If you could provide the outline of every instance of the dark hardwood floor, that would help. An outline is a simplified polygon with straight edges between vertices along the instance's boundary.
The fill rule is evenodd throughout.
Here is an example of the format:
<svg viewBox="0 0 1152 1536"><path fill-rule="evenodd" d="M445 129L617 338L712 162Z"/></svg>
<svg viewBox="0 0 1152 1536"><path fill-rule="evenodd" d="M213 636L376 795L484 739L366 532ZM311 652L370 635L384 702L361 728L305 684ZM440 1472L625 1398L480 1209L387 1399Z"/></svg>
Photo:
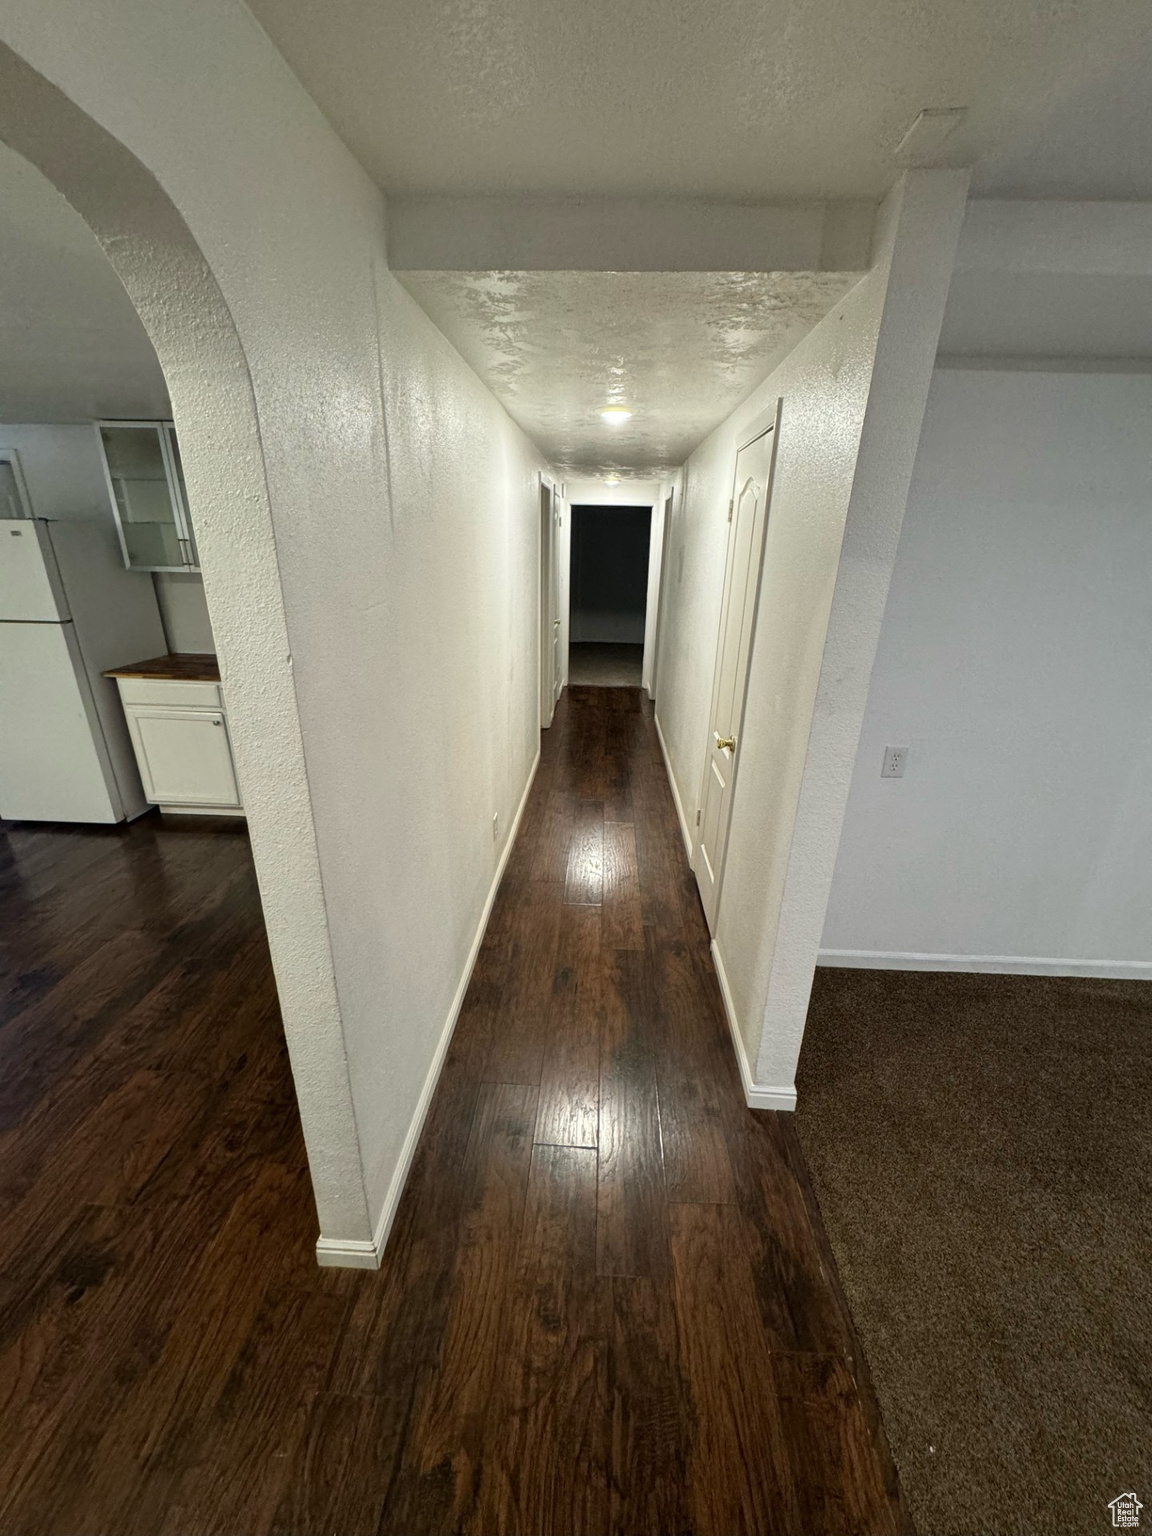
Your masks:
<svg viewBox="0 0 1152 1536"><path fill-rule="evenodd" d="M648 705L634 689L571 688L558 711L379 1274L316 1268L315 1218L245 834L149 818L126 830L0 828L0 1532L155 1536L484 1532L532 1535L891 1532L911 1529L789 1118L747 1111Z"/></svg>

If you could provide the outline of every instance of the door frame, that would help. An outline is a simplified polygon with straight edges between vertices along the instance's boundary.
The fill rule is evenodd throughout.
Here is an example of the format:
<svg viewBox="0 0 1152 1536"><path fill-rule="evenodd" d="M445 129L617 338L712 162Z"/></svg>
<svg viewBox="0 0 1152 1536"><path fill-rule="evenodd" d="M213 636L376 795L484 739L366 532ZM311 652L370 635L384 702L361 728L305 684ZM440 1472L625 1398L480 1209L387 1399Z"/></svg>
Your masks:
<svg viewBox="0 0 1152 1536"><path fill-rule="evenodd" d="M773 435L765 492L765 509L760 547L755 557L756 568L752 623L749 631L744 686L738 717L742 736L752 661L757 636L762 579L778 453L783 397L778 397L773 406L758 414L739 435L733 458L729 509L733 507L737 490L736 480L739 454L770 431ZM717 631L704 757L694 818L691 868L695 876L702 835L701 823L709 766L709 744L712 738L724 614L724 594L727 590L736 520L732 516L727 524L726 550L721 604L717 620ZM715 918L718 925L729 838L726 832L723 855L715 879ZM733 759L729 793L734 797L739 771L739 757Z"/></svg>
<svg viewBox="0 0 1152 1536"><path fill-rule="evenodd" d="M540 472L540 542L539 581L539 614L540 620L538 698L540 729L547 729L551 724L562 678L556 676L555 655L556 650L555 629L560 620L557 569L557 520L558 486L549 474Z"/></svg>
<svg viewBox="0 0 1152 1536"><path fill-rule="evenodd" d="M660 676L660 647L663 630L667 565L670 546L670 533L674 512L677 486L672 484L660 504L660 521L656 602L653 620L653 633L651 639L651 662L648 692L655 710L657 703L657 692ZM655 520L657 507L653 506L653 516Z"/></svg>

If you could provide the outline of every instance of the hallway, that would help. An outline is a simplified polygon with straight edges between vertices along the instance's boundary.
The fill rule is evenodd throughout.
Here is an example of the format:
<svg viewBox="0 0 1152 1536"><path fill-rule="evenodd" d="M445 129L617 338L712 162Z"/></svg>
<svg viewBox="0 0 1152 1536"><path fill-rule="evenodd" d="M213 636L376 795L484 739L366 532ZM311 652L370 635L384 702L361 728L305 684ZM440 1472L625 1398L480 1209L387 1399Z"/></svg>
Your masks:
<svg viewBox="0 0 1152 1536"><path fill-rule="evenodd" d="M562 697L379 1274L314 1267L314 1217L245 837L141 822L119 834L7 828L3 869L5 1065L3 1331L0 1337L0 1529L7 1533L442 1533L858 1533L910 1528L789 1118L746 1110L648 703L637 690L572 688Z"/></svg>
<svg viewBox="0 0 1152 1536"><path fill-rule="evenodd" d="M301 1511L325 1488L336 1501L323 1529L370 1529L363 1459L376 1452L384 1532L661 1533L875 1532L907 1529L900 1496L789 1118L747 1111L649 706L638 690L570 687L557 709L534 785L378 1280L361 1285L328 1394L317 1402L300 1479Z"/></svg>

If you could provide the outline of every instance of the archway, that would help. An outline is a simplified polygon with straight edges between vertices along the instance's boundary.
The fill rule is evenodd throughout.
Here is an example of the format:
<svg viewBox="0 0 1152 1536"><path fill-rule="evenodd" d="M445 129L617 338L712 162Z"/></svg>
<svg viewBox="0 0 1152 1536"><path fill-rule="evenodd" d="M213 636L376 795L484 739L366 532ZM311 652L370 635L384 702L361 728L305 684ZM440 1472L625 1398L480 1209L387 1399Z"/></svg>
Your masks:
<svg viewBox="0 0 1152 1536"><path fill-rule="evenodd" d="M374 1268L376 1260L351 1096L293 676L257 407L245 353L227 304L195 237L176 206L144 165L118 140L6 45L0 44L0 139L40 170L91 228L140 314L163 368L181 441L185 475L195 514L205 588L230 709L230 721L321 1228L320 1253Z"/></svg>

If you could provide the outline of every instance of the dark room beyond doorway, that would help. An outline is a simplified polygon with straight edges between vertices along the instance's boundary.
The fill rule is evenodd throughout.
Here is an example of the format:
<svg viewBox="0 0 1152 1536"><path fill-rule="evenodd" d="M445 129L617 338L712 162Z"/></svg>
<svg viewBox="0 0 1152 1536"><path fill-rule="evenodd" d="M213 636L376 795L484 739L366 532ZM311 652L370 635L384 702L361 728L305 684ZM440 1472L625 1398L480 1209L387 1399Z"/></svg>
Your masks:
<svg viewBox="0 0 1152 1536"><path fill-rule="evenodd" d="M572 510L570 636L569 682L610 686L640 686L646 619L651 508L628 506L575 506Z"/></svg>

